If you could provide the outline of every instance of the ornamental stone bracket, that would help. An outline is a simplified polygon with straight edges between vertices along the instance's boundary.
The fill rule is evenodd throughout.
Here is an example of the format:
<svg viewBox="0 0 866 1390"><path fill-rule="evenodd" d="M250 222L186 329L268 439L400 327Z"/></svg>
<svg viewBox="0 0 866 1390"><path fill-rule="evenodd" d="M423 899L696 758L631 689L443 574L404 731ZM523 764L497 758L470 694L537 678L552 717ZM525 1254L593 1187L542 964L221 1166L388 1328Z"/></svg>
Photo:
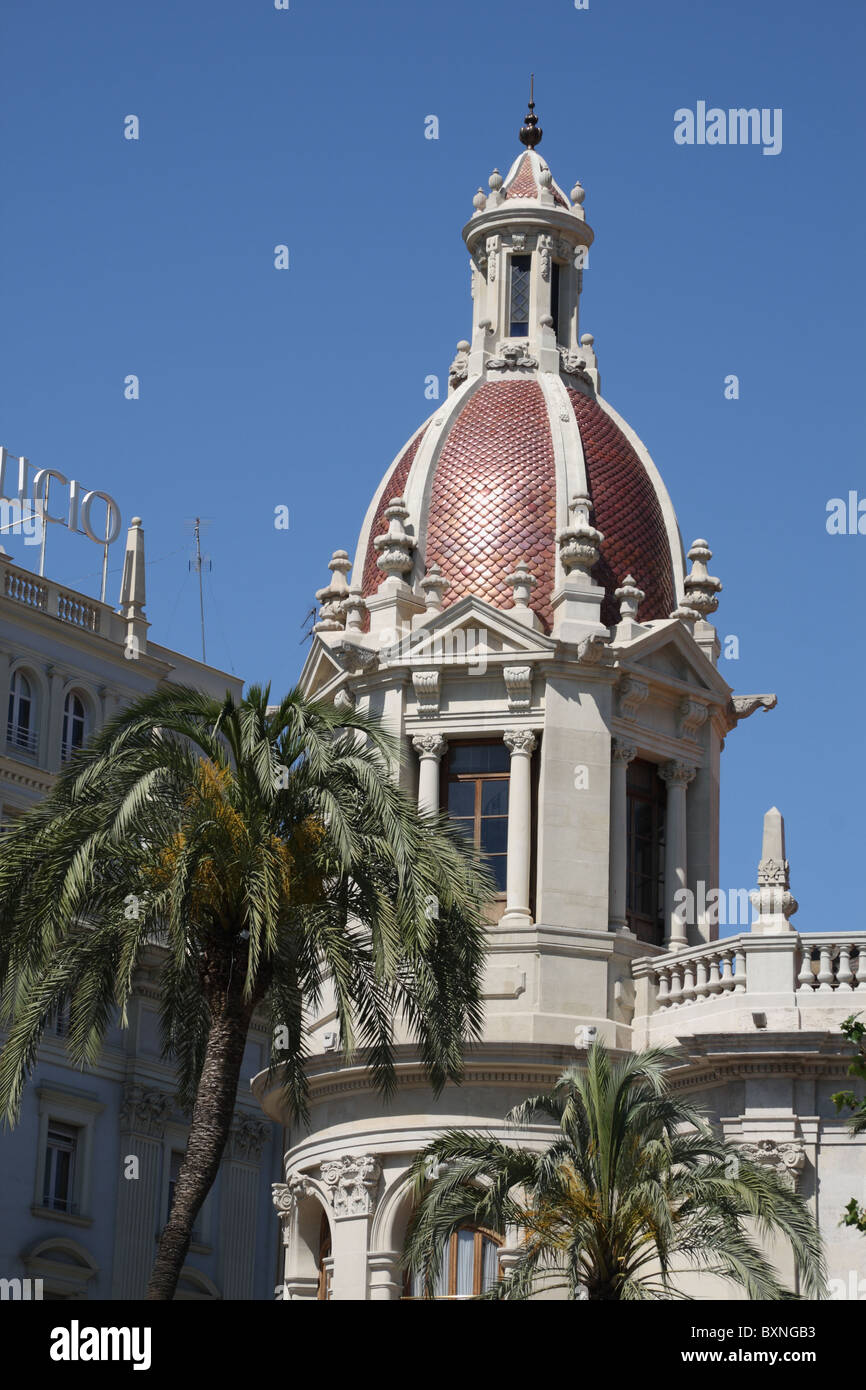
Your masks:
<svg viewBox="0 0 866 1390"><path fill-rule="evenodd" d="M630 720L635 720L639 706L645 702L649 694L649 684L633 676L627 675L621 681L619 687L619 702L620 712L623 717Z"/></svg>
<svg viewBox="0 0 866 1390"><path fill-rule="evenodd" d="M379 1159L372 1155L355 1156L344 1153L340 1158L323 1162L320 1166L321 1177L336 1219L372 1216L375 1210L378 1188L382 1171Z"/></svg>
<svg viewBox="0 0 866 1390"><path fill-rule="evenodd" d="M148 1087L136 1082L132 1082L125 1085L119 1115L120 1129L125 1132L132 1132L152 1138L162 1138L166 1121L172 1107L172 1096L157 1089Z"/></svg>
<svg viewBox="0 0 866 1390"><path fill-rule="evenodd" d="M750 717L757 709L761 708L768 711L776 707L777 703L777 697L774 693L734 696L731 701L728 712L731 719L736 723L743 719Z"/></svg>
<svg viewBox="0 0 866 1390"><path fill-rule="evenodd" d="M296 1174L284 1182L272 1184L272 1200L281 1221L283 1244L289 1245L291 1237L291 1219L300 1200L310 1194L313 1190L308 1180L304 1175Z"/></svg>
<svg viewBox="0 0 866 1390"><path fill-rule="evenodd" d="M508 697L508 708L510 712L524 712L530 710L531 704L532 666L513 666L503 668L503 675Z"/></svg>
<svg viewBox="0 0 866 1390"><path fill-rule="evenodd" d="M708 708L706 704L686 698L684 698L679 705L678 714L678 737L694 740L696 734L706 721L708 716Z"/></svg>
<svg viewBox="0 0 866 1390"><path fill-rule="evenodd" d="M741 1143L739 1147L742 1153L753 1162L761 1166L772 1170L780 1177L789 1190L796 1191L800 1176L805 1166L806 1160L805 1146L802 1141L778 1141L770 1139L763 1139L755 1142Z"/></svg>
<svg viewBox="0 0 866 1390"><path fill-rule="evenodd" d="M608 665L613 662L614 656L609 647L607 638L597 633L593 633L579 641L577 648L577 658L582 664L592 666L603 664Z"/></svg>
<svg viewBox="0 0 866 1390"><path fill-rule="evenodd" d="M437 669L432 670L412 671L412 681L418 704L418 713L422 716L435 716L439 714L440 700L441 672Z"/></svg>

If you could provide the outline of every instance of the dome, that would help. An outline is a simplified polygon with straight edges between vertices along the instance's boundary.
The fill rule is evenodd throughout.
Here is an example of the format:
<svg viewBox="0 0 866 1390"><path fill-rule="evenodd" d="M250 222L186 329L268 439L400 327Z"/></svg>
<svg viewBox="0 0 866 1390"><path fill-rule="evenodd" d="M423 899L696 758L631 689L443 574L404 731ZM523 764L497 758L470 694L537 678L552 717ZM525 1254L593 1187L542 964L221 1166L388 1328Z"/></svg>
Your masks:
<svg viewBox="0 0 866 1390"><path fill-rule="evenodd" d="M535 148L542 135L528 120L520 139L530 146L515 158L504 178L495 168L488 181L490 193L478 189L463 235L471 260L473 315L471 339L461 340L449 371L449 394L400 452L380 482L361 529L353 569L353 589L369 604L386 583L397 584L407 603L424 607L424 573L435 565L448 583L436 604L445 608L470 594L504 611L516 607L510 576L523 563L535 580L529 601L536 626L551 634L556 598L574 565L592 566L587 581L603 592L599 621L609 628L621 618L616 592L629 577L643 594L636 619L641 623L669 618L683 595L684 556L674 510L658 472L642 442L602 396L593 336L579 331L580 296L593 232L584 218L584 187L576 180L568 198ZM561 540L576 506L582 524L602 533L597 559L574 559Z"/></svg>
<svg viewBox="0 0 866 1390"><path fill-rule="evenodd" d="M387 530L386 507L395 496L404 496L418 537L413 578L417 581L430 566L437 563L450 586L442 598L445 606L471 593L504 610L514 605L506 578L522 560L538 580L529 603L547 632L552 626L551 599L558 580L557 534L568 520L567 476L585 471L585 492L593 502L593 523L605 537L591 578L606 591L600 618L607 626L619 621L619 605L613 594L629 573L645 595L637 618L642 622L669 617L677 602L677 573L673 558L682 554L670 501L642 446L598 394L560 381L540 383L534 373L514 374L503 379L467 381L448 412L436 412L405 446L384 477L362 531L356 564L365 598L375 593L382 579L374 538Z"/></svg>

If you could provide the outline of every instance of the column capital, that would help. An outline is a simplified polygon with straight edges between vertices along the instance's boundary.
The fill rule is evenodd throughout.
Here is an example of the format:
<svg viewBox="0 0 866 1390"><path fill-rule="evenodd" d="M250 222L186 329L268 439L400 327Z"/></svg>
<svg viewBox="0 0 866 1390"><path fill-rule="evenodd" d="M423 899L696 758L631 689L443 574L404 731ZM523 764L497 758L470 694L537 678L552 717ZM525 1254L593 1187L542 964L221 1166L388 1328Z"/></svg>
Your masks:
<svg viewBox="0 0 866 1390"><path fill-rule="evenodd" d="M516 729L505 730L503 740L513 756L518 755L531 755L537 745L537 739L535 734L532 730Z"/></svg>
<svg viewBox="0 0 866 1390"><path fill-rule="evenodd" d="M375 1155L356 1155L345 1154L337 1158L323 1161L320 1166L321 1177L329 1200L336 1219L361 1216L368 1217L374 1213L382 1170L379 1160Z"/></svg>
<svg viewBox="0 0 866 1390"><path fill-rule="evenodd" d="M119 1115L120 1128L122 1132L128 1132L159 1139L163 1137L165 1124L172 1107L172 1099L170 1095L155 1088L151 1088L138 1082L130 1082L125 1085Z"/></svg>
<svg viewBox="0 0 866 1390"><path fill-rule="evenodd" d="M679 760L672 760L659 767L659 775L669 787L676 786L686 787L695 777L697 769L695 765Z"/></svg>
<svg viewBox="0 0 866 1390"><path fill-rule="evenodd" d="M426 733L413 736L412 744L420 759L440 759L447 749L447 741L443 735L434 733Z"/></svg>
<svg viewBox="0 0 866 1390"><path fill-rule="evenodd" d="M611 756L612 762L622 764L628 764L636 758L638 750L636 745L620 738L613 738L611 746Z"/></svg>

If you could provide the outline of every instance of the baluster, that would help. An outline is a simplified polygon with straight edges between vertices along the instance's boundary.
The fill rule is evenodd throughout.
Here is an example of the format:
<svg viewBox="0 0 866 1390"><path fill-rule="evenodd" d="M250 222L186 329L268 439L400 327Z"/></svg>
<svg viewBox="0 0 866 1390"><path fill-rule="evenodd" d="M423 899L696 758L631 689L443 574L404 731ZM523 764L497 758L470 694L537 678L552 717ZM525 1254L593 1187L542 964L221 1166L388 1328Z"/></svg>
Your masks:
<svg viewBox="0 0 866 1390"><path fill-rule="evenodd" d="M695 1002L696 993L695 986L695 964L693 959L689 958L684 963L683 1004L691 1004Z"/></svg>
<svg viewBox="0 0 866 1390"><path fill-rule="evenodd" d="M696 963L697 974L696 983L696 994L698 1003L704 1001L709 997L707 992L708 972L708 965L706 957L700 956Z"/></svg>
<svg viewBox="0 0 866 1390"><path fill-rule="evenodd" d="M745 993L748 987L747 976L747 963L745 950L743 944L738 944L735 951L734 993Z"/></svg>
<svg viewBox="0 0 866 1390"><path fill-rule="evenodd" d="M718 953L713 953L710 957L710 975L707 987L708 997L712 997L720 994L722 990L722 986L720 978L720 961Z"/></svg>
<svg viewBox="0 0 866 1390"><path fill-rule="evenodd" d="M657 972L657 981L658 987L656 1001L656 1006L659 1011L668 1008L670 1003L670 989L669 972L666 967L660 967Z"/></svg>
<svg viewBox="0 0 866 1390"><path fill-rule="evenodd" d="M855 990L860 991L866 991L866 944L862 940L857 943L857 963L855 969Z"/></svg>
<svg viewBox="0 0 866 1390"><path fill-rule="evenodd" d="M683 992L682 983L682 967L678 965L672 965L671 971L670 1006L672 1009L679 1008L681 1004Z"/></svg>
<svg viewBox="0 0 866 1390"><path fill-rule="evenodd" d="M732 968L733 962L733 954L731 950L727 949L721 954L722 971L721 980L722 990L728 992L733 991L734 985L733 972Z"/></svg>
<svg viewBox="0 0 866 1390"><path fill-rule="evenodd" d="M836 944L831 942L825 943L821 942L820 947L820 968L817 976L819 992L828 992L833 990L834 981L833 954Z"/></svg>
<svg viewBox="0 0 866 1390"><path fill-rule="evenodd" d="M854 987L852 983L853 973L850 960L851 944L845 941L839 941L839 956L837 968L837 991L852 992Z"/></svg>
<svg viewBox="0 0 866 1390"><path fill-rule="evenodd" d="M812 968L812 945L801 942L802 961L798 979L798 991L813 991L816 987L815 977Z"/></svg>

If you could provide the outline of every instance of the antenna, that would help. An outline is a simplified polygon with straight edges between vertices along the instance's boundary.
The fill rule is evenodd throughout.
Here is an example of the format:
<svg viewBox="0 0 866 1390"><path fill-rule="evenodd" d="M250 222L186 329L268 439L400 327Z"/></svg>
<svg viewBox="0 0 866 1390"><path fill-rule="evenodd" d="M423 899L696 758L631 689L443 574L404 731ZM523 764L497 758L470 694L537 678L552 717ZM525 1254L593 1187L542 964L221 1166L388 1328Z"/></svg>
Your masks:
<svg viewBox="0 0 866 1390"><path fill-rule="evenodd" d="M201 529L211 524L209 519L197 517L185 523L186 527L191 527L193 531L195 547L195 557L189 561L189 568L198 574L198 581L200 605L201 638L202 648L202 662L206 663L205 627L202 574L203 566L210 571L213 567L209 555L202 555L201 548Z"/></svg>

